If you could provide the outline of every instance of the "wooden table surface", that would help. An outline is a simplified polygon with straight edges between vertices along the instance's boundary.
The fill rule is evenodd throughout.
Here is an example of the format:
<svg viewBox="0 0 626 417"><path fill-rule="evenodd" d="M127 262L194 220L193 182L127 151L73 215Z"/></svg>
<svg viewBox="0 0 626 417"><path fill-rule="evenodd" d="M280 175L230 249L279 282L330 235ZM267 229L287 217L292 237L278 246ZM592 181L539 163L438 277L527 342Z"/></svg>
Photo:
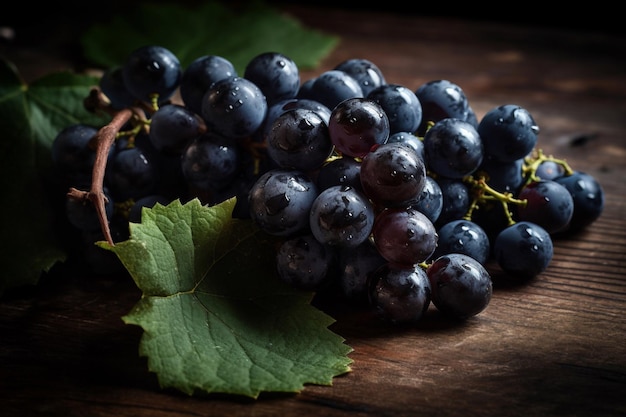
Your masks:
<svg viewBox="0 0 626 417"><path fill-rule="evenodd" d="M159 388L155 376L147 371L146 361L137 354L141 328L124 324L121 319L141 296L130 279L89 277L67 266L42 280L34 290L12 292L0 300L0 415L4 417L51 416L175 417L180 416L349 416L354 417L415 416L626 416L626 157L626 38L619 36L457 20L442 20L406 15L318 9L291 6L287 9L308 26L341 36L341 43L317 70L301 74L306 79L349 58L368 58L379 65L388 81L414 88L429 80L445 78L462 86L479 118L489 109L502 104L518 104L529 110L541 128L539 143L544 152L566 159L572 167L592 174L602 185L606 198L604 213L591 227L575 237L555 240L554 258L546 271L530 282L516 287L496 285L489 308L466 323L454 325L430 313L420 325L402 330L373 325L362 312L322 305L338 321L331 327L354 348L352 372L334 379L333 386L308 386L297 395L263 395L256 401L220 396L198 398Z"/></svg>

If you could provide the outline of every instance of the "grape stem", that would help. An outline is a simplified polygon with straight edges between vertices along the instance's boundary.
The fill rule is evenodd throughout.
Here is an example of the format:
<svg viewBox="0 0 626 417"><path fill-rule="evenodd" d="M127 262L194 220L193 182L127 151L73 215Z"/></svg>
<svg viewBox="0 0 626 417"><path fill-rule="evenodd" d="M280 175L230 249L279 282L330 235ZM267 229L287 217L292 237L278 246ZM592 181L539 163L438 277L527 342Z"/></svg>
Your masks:
<svg viewBox="0 0 626 417"><path fill-rule="evenodd" d="M133 118L146 122L146 117L142 107L137 106L116 110L112 109L110 105L98 89L92 89L91 93L85 100L85 107L92 112L103 111L112 115L112 120L101 128L90 141L96 149L96 157L94 162L92 179L89 192L71 187L66 195L70 198L91 202L96 210L104 237L108 244L115 246L111 234L110 227L106 213L105 205L108 201L103 189L104 179L109 152L122 128Z"/></svg>
<svg viewBox="0 0 626 417"><path fill-rule="evenodd" d="M515 224L512 213L509 208L509 204L515 204L523 206L527 205L527 200L523 200L514 198L512 193L501 193L489 186L485 177L473 178L472 176L468 176L463 179L465 183L469 184L475 193L475 196L467 212L463 218L466 220L471 220L474 210L487 201L498 201L502 206L509 226Z"/></svg>
<svg viewBox="0 0 626 417"><path fill-rule="evenodd" d="M559 165L564 169L565 175L572 175L573 171L566 160L553 157L555 156L545 154L542 149L538 149L532 154L524 159L523 172L526 177L526 184L541 180L536 174L538 167L544 162L548 161L553 162Z"/></svg>

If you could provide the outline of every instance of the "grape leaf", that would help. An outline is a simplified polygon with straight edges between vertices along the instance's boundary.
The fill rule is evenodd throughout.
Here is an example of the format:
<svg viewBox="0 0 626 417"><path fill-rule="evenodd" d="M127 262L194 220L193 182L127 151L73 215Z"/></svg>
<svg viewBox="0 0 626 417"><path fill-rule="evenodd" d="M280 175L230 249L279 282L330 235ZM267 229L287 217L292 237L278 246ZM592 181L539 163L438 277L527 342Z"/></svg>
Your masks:
<svg viewBox="0 0 626 417"><path fill-rule="evenodd" d="M190 395L198 392L235 394L255 398L262 392L299 392L308 384L331 385L333 377L350 371L349 365L352 361L346 356L352 349L344 344L344 339L327 329L335 320L310 305L312 293L298 291L282 283L275 274L273 241L249 220L233 219L232 213L236 200L232 198L212 207L203 206L196 198L183 205L178 199L166 206L158 204L150 209L144 207L140 224L130 223L131 238L112 247L103 241L97 244L116 253L144 294L142 298L123 319L125 323L141 326L144 331L140 344L140 354L148 358L149 369L157 374L160 386L175 388Z"/></svg>
<svg viewBox="0 0 626 417"><path fill-rule="evenodd" d="M300 22L259 2L242 5L236 10L228 8L216 0L199 3L195 8L165 3L140 4L136 8L128 7L126 14L115 16L110 22L93 25L81 38L84 56L90 61L105 68L121 65L131 50L147 44L156 44L169 48L179 59L184 69L195 59L204 55L219 55L231 61L241 75L248 61L259 53L270 51L281 52L293 59L300 68L309 69L317 67L322 59L329 54L339 41L337 37L304 27ZM185 22L181 26L171 22Z"/></svg>
<svg viewBox="0 0 626 417"><path fill-rule="evenodd" d="M4 273L0 277L0 295L10 288L37 283L42 271L47 271L58 261L64 260L66 255L59 242L59 234L53 229L56 221L51 203L50 149L52 141L60 129L79 120L103 123L102 119L88 113L82 106L82 101L95 81L93 77L61 73L45 77L30 85L24 83L15 67L5 60L0 60L0 130L2 134L0 141L0 187L5 198L0 206L0 239L7 243L0 254Z"/></svg>

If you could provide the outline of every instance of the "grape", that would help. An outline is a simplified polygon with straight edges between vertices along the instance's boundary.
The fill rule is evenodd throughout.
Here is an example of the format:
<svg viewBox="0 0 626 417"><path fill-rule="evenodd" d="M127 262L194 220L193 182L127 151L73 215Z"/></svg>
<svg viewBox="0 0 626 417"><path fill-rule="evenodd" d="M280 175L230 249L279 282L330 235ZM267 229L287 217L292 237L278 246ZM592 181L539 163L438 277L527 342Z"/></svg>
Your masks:
<svg viewBox="0 0 626 417"><path fill-rule="evenodd" d="M468 255L456 253L451 253L440 257L432 262L426 271L431 287L432 294L431 301L441 313L455 319L465 320L478 314L486 309L492 298L493 288L491 276L481 263Z"/></svg>
<svg viewBox="0 0 626 417"><path fill-rule="evenodd" d="M187 183L202 190L218 190L225 187L233 181L239 170L240 164L240 151L235 142L232 140L219 135L213 132L209 132L196 138L190 142L182 154L181 161L182 172Z"/></svg>
<svg viewBox="0 0 626 417"><path fill-rule="evenodd" d="M447 254L458 253L470 256L479 262L484 265L490 257L490 241L488 235L481 226L472 221L464 219L458 219L445 224L437 230L438 236L438 245L433 255L435 259Z"/></svg>
<svg viewBox="0 0 626 417"><path fill-rule="evenodd" d="M348 74L357 81L361 88L364 96L366 96L372 90L386 83L384 75L378 66L368 59L360 58L353 58L340 62L333 70L339 70Z"/></svg>
<svg viewBox="0 0 626 417"><path fill-rule="evenodd" d="M553 180L564 175L565 173L565 169L562 164L549 160L547 160L540 163L537 167L535 174L538 178L546 180Z"/></svg>
<svg viewBox="0 0 626 417"><path fill-rule="evenodd" d="M65 213L71 225L82 231L99 231L101 228L100 222L94 205L91 200L83 199L78 199L67 197L65 200ZM110 220L114 212L114 201L106 189L105 192L105 209L106 217Z"/></svg>
<svg viewBox="0 0 626 417"><path fill-rule="evenodd" d="M287 111L298 108L312 110L319 114L327 126L332 112L324 105L314 100L299 98L288 99L282 100L270 106L267 113L266 118L260 131L262 141L264 137L266 137L275 119Z"/></svg>
<svg viewBox="0 0 626 417"><path fill-rule="evenodd" d="M425 157L428 168L443 177L460 179L473 173L479 167L483 160L483 147L481 138L475 128L469 123L460 119L446 118L439 121L427 131L424 137L424 143Z"/></svg>
<svg viewBox="0 0 626 417"><path fill-rule="evenodd" d="M431 286L427 274L421 267L403 268L387 263L374 270L370 278L369 297L372 308L385 319L395 324L410 324L419 321L426 313L431 302Z"/></svg>
<svg viewBox="0 0 626 417"><path fill-rule="evenodd" d="M576 232L587 226L599 218L604 208L605 200L603 188L597 180L590 174L580 171L574 171L571 175L567 175L556 178L555 181L563 186L569 191L572 196L574 204L574 210L569 224L568 231Z"/></svg>
<svg viewBox="0 0 626 417"><path fill-rule="evenodd" d="M310 229L314 236L323 244L340 248L355 247L369 238L374 222L374 210L371 203L364 194L353 188L345 186L332 186L320 192L310 208Z"/></svg>
<svg viewBox="0 0 626 417"><path fill-rule="evenodd" d="M289 169L272 169L258 178L251 188L249 194L250 217L255 221L260 228L271 235L289 237L307 230L309 226L309 215L314 201L318 195L318 191L314 182L301 171Z"/></svg>
<svg viewBox="0 0 626 417"><path fill-rule="evenodd" d="M466 95L460 86L448 80L433 80L419 86L415 92L422 107L422 117L420 125L417 131L417 135L423 137L429 127L429 123L435 123L445 118L454 118L466 121L471 124L474 116Z"/></svg>
<svg viewBox="0 0 626 417"><path fill-rule="evenodd" d="M113 109L122 109L133 105L136 100L135 96L129 92L124 83L122 66L116 66L105 71L99 81L99 87L102 93L108 98Z"/></svg>
<svg viewBox="0 0 626 417"><path fill-rule="evenodd" d="M259 87L249 80L239 77L229 77L216 82L208 89L203 97L201 115L209 127L221 135L230 138L242 138L253 134L262 124L266 116L268 105L265 97Z"/></svg>
<svg viewBox="0 0 626 417"><path fill-rule="evenodd" d="M344 155L362 158L370 151L373 146L385 143L389 136L389 121L382 107L375 102L366 98L348 98L333 108L328 125L331 139L337 151Z"/></svg>
<svg viewBox="0 0 626 417"><path fill-rule="evenodd" d="M297 108L285 112L275 119L267 135L267 153L277 165L283 168L291 168L306 171L314 170L320 167L331 154L334 148L329 133L328 126L319 113L307 109Z"/></svg>
<svg viewBox="0 0 626 417"><path fill-rule="evenodd" d="M159 181L157 166L156 162L139 146L134 146L117 151L112 157L106 168L106 182L111 194L115 200L121 202L130 199L137 199L153 193L155 191Z"/></svg>
<svg viewBox="0 0 626 417"><path fill-rule="evenodd" d="M424 146L422 140L414 134L410 132L394 132L396 133L391 133L386 143L394 143L396 142L405 144L415 149L418 154L422 160L425 160Z"/></svg>
<svg viewBox="0 0 626 417"><path fill-rule="evenodd" d="M502 162L513 162L528 155L536 145L539 128L532 116L527 110L517 105L511 104L506 104L492 109L484 115L479 124L477 130L483 142L485 155L489 155Z"/></svg>
<svg viewBox="0 0 626 417"><path fill-rule="evenodd" d="M343 156L331 160L324 164L318 171L316 179L317 184L320 191L335 185L340 185L349 186L358 190L362 191L360 176L361 163L352 157Z"/></svg>
<svg viewBox="0 0 626 417"><path fill-rule="evenodd" d="M450 221L462 218L468 210L471 202L469 189L462 180L458 179L440 178L435 178L442 192L443 206L440 214L436 221L436 225L442 225Z"/></svg>
<svg viewBox="0 0 626 417"><path fill-rule="evenodd" d="M151 117L150 124L149 138L155 149L164 153L170 153L177 154L182 152L190 140L198 136L202 133L203 122L200 116L190 110L186 107L176 104L167 104L159 108Z"/></svg>
<svg viewBox="0 0 626 417"><path fill-rule="evenodd" d="M532 278L544 271L547 267L551 260L553 255L553 244L549 233L540 226L534 223L522 221L514 224L501 231L497 236L494 243L494 257L500 267L508 274L515 278L528 279Z"/></svg>
<svg viewBox="0 0 626 417"><path fill-rule="evenodd" d="M339 287L343 295L351 302L358 305L366 306L369 302L368 279L370 274L379 267L387 262L380 254L371 239L367 239L357 246L338 251L338 261L339 275L338 279Z"/></svg>
<svg viewBox="0 0 626 417"><path fill-rule="evenodd" d="M51 158L53 163L60 173L72 179L90 178L96 154L95 149L90 146L90 142L98 132L98 129L90 125L82 124L73 124L62 129L55 137L51 146Z"/></svg>
<svg viewBox="0 0 626 417"><path fill-rule="evenodd" d="M105 71L99 83L107 111L137 104L146 113L128 121L118 133L108 156L104 181L106 220L114 243L129 238L129 223L140 223L145 208L198 198L205 205L211 206L236 197L232 218L249 220L275 238L275 272L285 284L307 291L336 291L348 302L367 308L394 324L413 324L423 317L432 303L444 316L465 320L485 310L492 296L492 281L484 265L493 260L507 277L526 280L545 272L553 256L552 235L579 230L599 218L604 206L603 189L593 176L571 169L565 162L532 150L536 145L539 128L528 111L512 103L493 108L479 121L461 87L445 79L429 81L413 91L402 85L387 82L379 68L367 59L348 59L316 77L301 82L295 62L278 52L263 52L249 61L241 77L228 59L215 55L200 56L182 72L177 58L161 46L145 46L130 53L124 65ZM78 123L60 131L52 142L52 161L68 185L89 188L94 168L97 128ZM124 268L116 257L93 244L107 235L91 202L67 198L64 208L73 228L79 229L85 246L79 255L98 273ZM178 87L182 104L170 99Z"/></svg>
<svg viewBox="0 0 626 417"><path fill-rule="evenodd" d="M100 247L94 243L105 240L102 230L98 229L82 230L80 236L81 242L83 244L81 255L84 261L91 271L99 275L105 275L125 272L124 266L117 255L113 252ZM109 221L110 231L112 238L115 243L122 242L129 238L129 229L127 220L123 215L113 214Z"/></svg>
<svg viewBox="0 0 626 417"><path fill-rule="evenodd" d="M332 111L339 103L349 98L364 97L364 94L359 82L347 73L339 70L329 70L316 77L308 92L307 98L315 100L323 104Z"/></svg>
<svg viewBox="0 0 626 417"><path fill-rule="evenodd" d="M164 102L172 96L179 86L182 74L182 70L181 65L177 57L169 50L161 46L155 45L149 45L138 48L130 53L122 68L122 72L124 84L130 93L134 95L137 99L148 102L152 101L153 96L157 95L159 102Z"/></svg>
<svg viewBox="0 0 626 417"><path fill-rule="evenodd" d="M296 97L300 84L299 70L295 62L289 57L283 54L276 52L264 52L252 58L245 67L244 77L252 82L259 87L265 96L269 106L282 100L289 99Z"/></svg>
<svg viewBox="0 0 626 417"><path fill-rule="evenodd" d="M370 91L366 96L380 105L385 112L389 120L390 129L390 134L401 132L415 132L421 123L422 113L422 109L421 104L413 91L404 85L394 84L385 84L377 87Z"/></svg>
<svg viewBox="0 0 626 417"><path fill-rule="evenodd" d="M180 83L180 94L185 106L191 111L197 114L202 114L202 99L207 90L216 82L223 79L237 76L237 72L233 64L227 59L221 56L213 55L205 55L197 58L183 71Z"/></svg>
<svg viewBox="0 0 626 417"><path fill-rule="evenodd" d="M361 163L360 175L362 187L366 195L376 204L387 207L406 207L414 203L418 200L425 185L426 169L423 161L413 149L400 143L387 143L379 146L365 155Z"/></svg>
<svg viewBox="0 0 626 417"><path fill-rule="evenodd" d="M574 201L572 196L566 187L555 181L549 180L541 180L528 183L521 189L517 197L522 200L526 200L526 204L517 207L517 218L522 221L526 221L538 224L551 234L564 230L569 224L574 212Z"/></svg>
<svg viewBox="0 0 626 417"><path fill-rule="evenodd" d="M333 253L327 246L322 244L312 234L307 234L290 238L282 242L278 248L276 255L276 264L279 277L282 281L295 288L308 291L318 290L327 282L328 272L334 259Z"/></svg>
<svg viewBox="0 0 626 417"><path fill-rule="evenodd" d="M505 192L517 195L524 182L523 169L524 158L509 162L502 162L486 156L478 170L478 175L486 175L489 186L500 192Z"/></svg>
<svg viewBox="0 0 626 417"><path fill-rule="evenodd" d="M135 201L129 210L128 219L129 222L140 223L142 215L142 210L144 207L148 208L152 208L158 203L162 205L166 205L172 201L169 198L165 196L157 194L153 194L141 198Z"/></svg>
<svg viewBox="0 0 626 417"><path fill-rule="evenodd" d="M426 261L436 249L438 237L434 224L424 214L412 208L400 209L392 209L388 208L377 214L372 231L373 240L380 254L389 262L406 267Z"/></svg>
<svg viewBox="0 0 626 417"><path fill-rule="evenodd" d="M313 91L313 86L317 78L311 78L301 83L298 92L296 96L297 99L304 99L316 101L315 95Z"/></svg>
<svg viewBox="0 0 626 417"><path fill-rule="evenodd" d="M443 193L439 185L434 178L425 175L424 187L416 202L410 206L418 210L427 216L431 222L435 223L441 214L443 207Z"/></svg>

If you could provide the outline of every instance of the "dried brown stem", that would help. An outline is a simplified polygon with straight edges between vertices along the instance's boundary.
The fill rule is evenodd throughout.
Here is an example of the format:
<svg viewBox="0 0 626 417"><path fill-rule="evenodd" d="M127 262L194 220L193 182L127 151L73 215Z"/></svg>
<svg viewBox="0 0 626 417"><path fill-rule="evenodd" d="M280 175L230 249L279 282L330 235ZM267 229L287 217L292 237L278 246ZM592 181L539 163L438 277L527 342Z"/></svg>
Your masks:
<svg viewBox="0 0 626 417"><path fill-rule="evenodd" d="M96 158L94 164L90 191L82 191L71 187L67 194L68 198L73 198L81 200L88 200L93 204L98 216L100 224L105 240L112 246L115 244L111 235L108 219L106 213L105 206L108 201L103 189L104 179L108 157L111 147L114 143L117 135L127 122L134 117L145 119L145 114L141 108L137 107L133 107L111 112L113 118L109 123L101 128L93 139L93 142L96 148ZM106 111L111 109L109 106L101 106L102 103L95 103L94 108L102 109ZM99 97L92 94L91 98L99 99Z"/></svg>

